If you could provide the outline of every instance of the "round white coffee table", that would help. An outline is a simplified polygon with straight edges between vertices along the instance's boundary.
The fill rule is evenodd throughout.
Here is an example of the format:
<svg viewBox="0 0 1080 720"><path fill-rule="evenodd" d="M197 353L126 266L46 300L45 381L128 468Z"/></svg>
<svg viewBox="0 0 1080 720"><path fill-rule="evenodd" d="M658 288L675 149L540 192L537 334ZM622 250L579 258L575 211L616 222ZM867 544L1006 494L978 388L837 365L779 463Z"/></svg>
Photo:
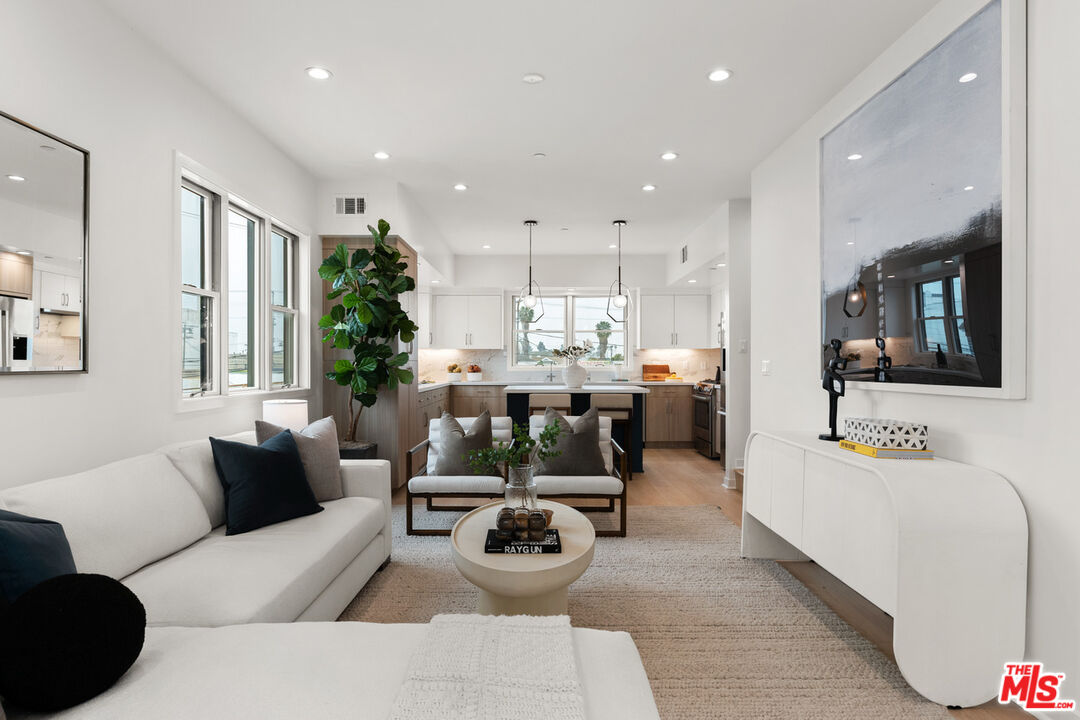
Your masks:
<svg viewBox="0 0 1080 720"><path fill-rule="evenodd" d="M451 532L451 549L454 563L465 578L480 589L478 613L490 615L558 615L567 613L567 587L588 569L594 554L595 531L591 522L581 513L566 505L540 500L539 507L554 510L551 527L559 529L562 553L527 555L490 554L483 552L488 529L494 528L497 512L504 506L503 502L492 503L473 510L458 520Z"/></svg>

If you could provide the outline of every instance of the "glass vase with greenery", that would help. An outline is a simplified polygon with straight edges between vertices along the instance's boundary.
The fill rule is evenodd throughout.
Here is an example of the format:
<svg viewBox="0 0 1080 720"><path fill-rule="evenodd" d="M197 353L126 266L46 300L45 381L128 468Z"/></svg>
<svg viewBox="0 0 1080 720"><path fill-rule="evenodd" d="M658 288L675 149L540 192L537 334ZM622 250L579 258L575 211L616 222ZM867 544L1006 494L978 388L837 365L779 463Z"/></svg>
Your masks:
<svg viewBox="0 0 1080 720"><path fill-rule="evenodd" d="M393 389L399 384L413 382L413 372L403 366L410 360L407 352L396 352L396 342L408 343L413 340L417 327L400 305L399 294L415 289L415 281L406 274L408 265L400 251L386 242L391 226L380 218L377 228L368 226L373 238L373 247L356 249L351 255L344 244L339 244L319 268L319 276L332 285L327 299L339 300L318 323L325 332L323 341L349 353L350 357L337 359L326 377L349 390L349 422L345 440L355 442L358 421L363 408L373 406L382 387Z"/></svg>
<svg viewBox="0 0 1080 720"><path fill-rule="evenodd" d="M505 492L506 507L516 508L523 507L531 510L537 507L537 495L534 477L534 463L558 456L562 452L554 449L560 430L559 423L553 422L544 426L537 438L532 438L527 427L513 423L513 440L509 443L501 442L493 447L470 451L467 459L476 473L490 473L501 464L507 468L507 482Z"/></svg>

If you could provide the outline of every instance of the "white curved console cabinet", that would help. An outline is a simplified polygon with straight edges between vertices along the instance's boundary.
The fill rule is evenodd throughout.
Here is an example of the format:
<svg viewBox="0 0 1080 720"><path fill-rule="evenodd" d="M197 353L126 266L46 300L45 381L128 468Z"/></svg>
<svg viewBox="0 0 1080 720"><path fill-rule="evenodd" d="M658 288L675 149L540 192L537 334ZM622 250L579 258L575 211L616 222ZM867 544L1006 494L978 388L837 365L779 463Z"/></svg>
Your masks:
<svg viewBox="0 0 1080 720"><path fill-rule="evenodd" d="M1025 510L1013 487L1000 475L984 468L943 460L882 460L863 457L806 433L757 433L752 433L747 442L743 505L742 556L788 561L812 559L894 618L894 655L904 677L917 692L940 704L966 707L980 704L997 696L1004 664L1024 658L1028 532Z"/></svg>

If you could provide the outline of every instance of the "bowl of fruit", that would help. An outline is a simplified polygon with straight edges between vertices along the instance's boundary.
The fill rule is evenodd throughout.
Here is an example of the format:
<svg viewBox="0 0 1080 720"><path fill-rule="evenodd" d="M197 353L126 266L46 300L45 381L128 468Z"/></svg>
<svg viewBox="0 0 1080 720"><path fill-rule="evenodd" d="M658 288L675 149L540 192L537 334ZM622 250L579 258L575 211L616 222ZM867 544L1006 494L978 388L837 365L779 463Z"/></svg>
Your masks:
<svg viewBox="0 0 1080 720"><path fill-rule="evenodd" d="M447 366L447 382L457 382L462 380L462 367L457 363L452 363Z"/></svg>
<svg viewBox="0 0 1080 720"><path fill-rule="evenodd" d="M482 368L476 364L469 364L467 368L467 380L473 382L482 381Z"/></svg>

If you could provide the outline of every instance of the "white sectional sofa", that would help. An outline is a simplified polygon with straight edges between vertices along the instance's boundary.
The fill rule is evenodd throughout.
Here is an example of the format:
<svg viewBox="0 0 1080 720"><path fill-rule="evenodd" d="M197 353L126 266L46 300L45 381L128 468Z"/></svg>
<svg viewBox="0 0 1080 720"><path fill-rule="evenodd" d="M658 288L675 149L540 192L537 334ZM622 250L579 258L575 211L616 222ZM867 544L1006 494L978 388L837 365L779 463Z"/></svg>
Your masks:
<svg viewBox="0 0 1080 720"><path fill-rule="evenodd" d="M77 474L14 487L0 492L0 503L11 511L58 521L64 526L78 571L112 576L127 585L144 603L149 626L220 626L246 623L334 620L391 554L390 464L382 460L342 461L343 499L322 503L324 511L239 535L225 536L224 494L216 473L208 439L176 445ZM226 438L254 444L253 431Z"/></svg>

